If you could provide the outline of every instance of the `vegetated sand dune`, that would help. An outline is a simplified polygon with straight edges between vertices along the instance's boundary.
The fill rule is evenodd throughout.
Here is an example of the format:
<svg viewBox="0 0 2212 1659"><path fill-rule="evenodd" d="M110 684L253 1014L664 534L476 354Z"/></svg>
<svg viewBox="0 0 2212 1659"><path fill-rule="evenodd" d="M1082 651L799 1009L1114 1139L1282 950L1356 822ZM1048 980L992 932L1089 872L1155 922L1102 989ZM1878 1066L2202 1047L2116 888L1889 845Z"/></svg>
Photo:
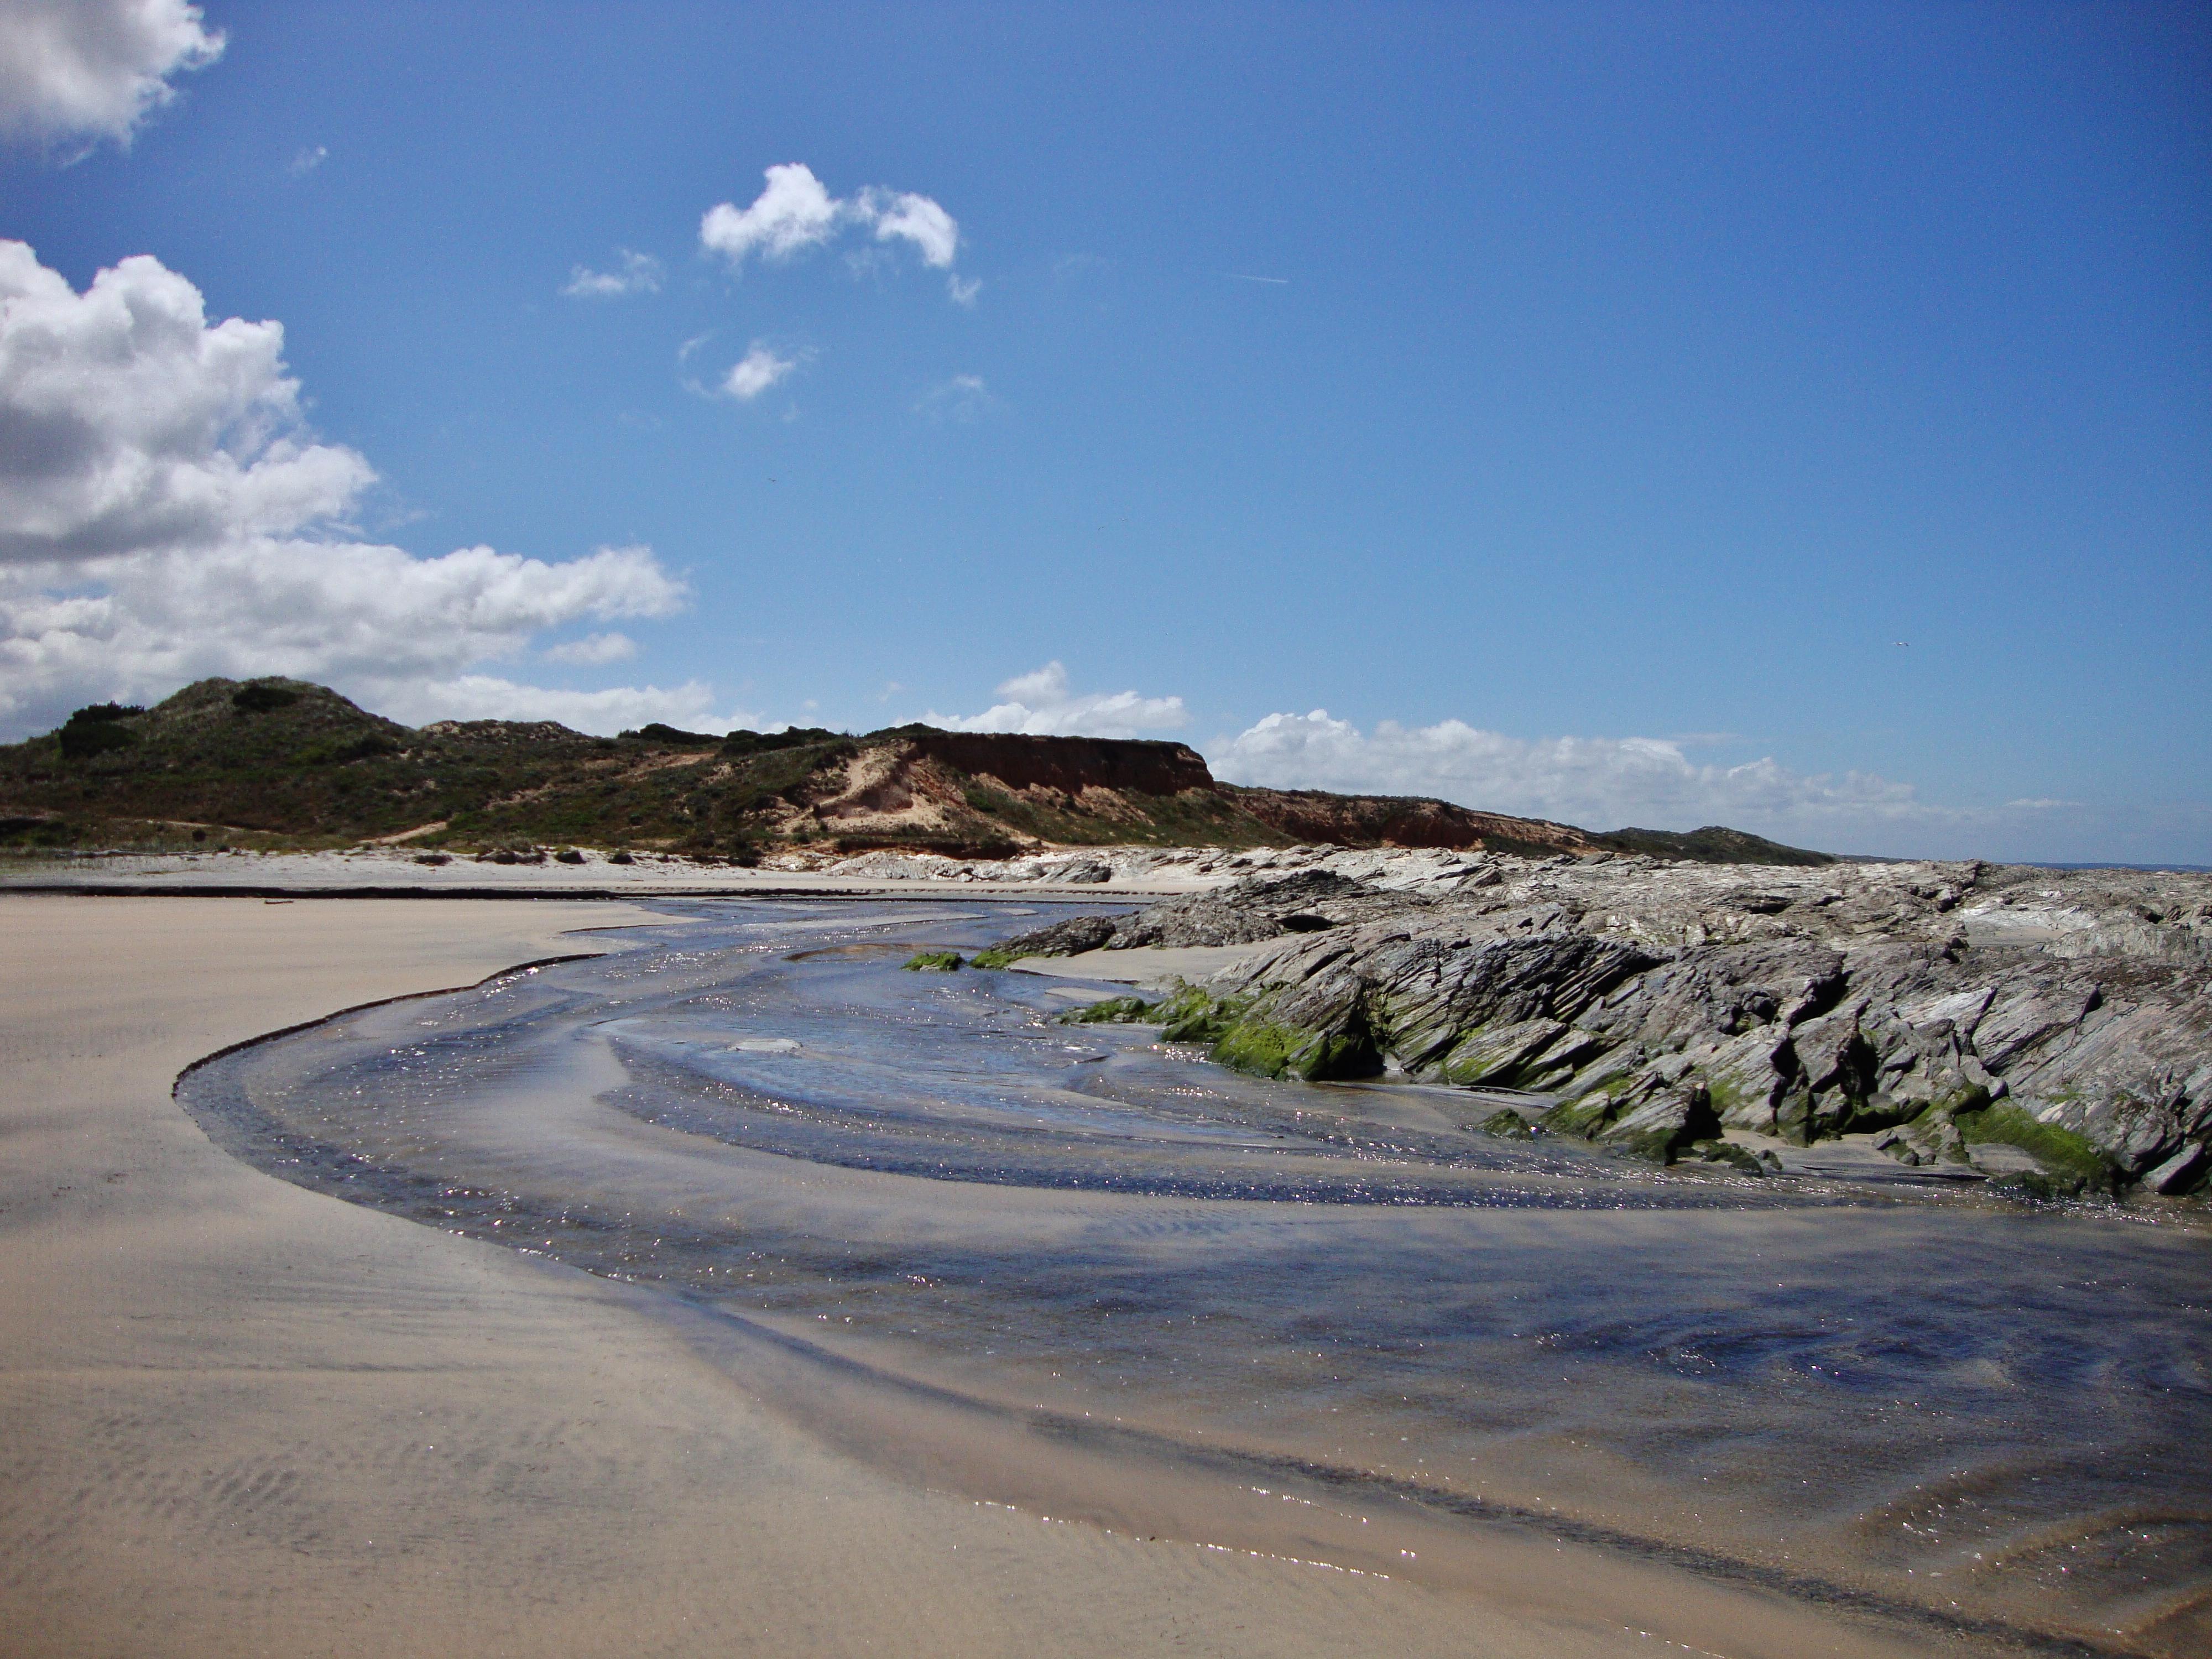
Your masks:
<svg viewBox="0 0 2212 1659"><path fill-rule="evenodd" d="M1724 862L1828 863L1831 859L1721 828L1683 835L1632 830L1613 836L1431 800L1240 787L1215 780L1200 755L1167 741L948 732L915 724L856 736L816 728L710 735L654 725L605 739L547 722L444 721L414 729L367 712L327 688L304 682L201 680L150 709L106 703L80 708L57 731L0 747L0 844L37 850L372 845L520 852L536 842L756 860L778 852L858 853L884 848L991 860L1057 846L1284 847L1303 841L1547 854L1612 849Z"/></svg>
<svg viewBox="0 0 2212 1659"><path fill-rule="evenodd" d="M1141 1540L905 1484L769 1413L744 1376L630 1306L623 1287L307 1192L252 1171L211 1146L170 1098L179 1071L212 1051L363 1001L468 983L517 963L620 944L586 931L646 919L620 903L0 896L0 1626L9 1654L825 1653L1650 1653L1654 1633L1728 1635L1732 1653L1894 1651L1881 1640L1777 1600L1540 1541L1504 1540L1475 1583L1358 1574L1283 1558Z"/></svg>

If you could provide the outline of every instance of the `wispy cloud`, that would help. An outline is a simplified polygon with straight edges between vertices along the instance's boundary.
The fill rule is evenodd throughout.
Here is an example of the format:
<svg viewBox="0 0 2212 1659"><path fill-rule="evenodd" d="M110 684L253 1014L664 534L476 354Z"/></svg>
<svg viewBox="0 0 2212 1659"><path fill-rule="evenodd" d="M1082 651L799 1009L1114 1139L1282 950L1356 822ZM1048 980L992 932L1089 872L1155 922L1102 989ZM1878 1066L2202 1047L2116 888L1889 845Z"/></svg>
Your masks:
<svg viewBox="0 0 2212 1659"><path fill-rule="evenodd" d="M1217 273L1227 279L1271 285L1291 285L1289 279L1267 276L1232 272Z"/></svg>
<svg viewBox="0 0 2212 1659"><path fill-rule="evenodd" d="M567 297L593 299L615 298L641 293L658 293L665 273L661 262L653 256L621 248L619 270L611 272L594 271L580 264L572 267L571 277L561 291Z"/></svg>
<svg viewBox="0 0 2212 1659"><path fill-rule="evenodd" d="M294 178L304 177L319 167L328 156L327 147L318 145L300 148L288 165L287 171Z"/></svg>
<svg viewBox="0 0 2212 1659"><path fill-rule="evenodd" d="M982 377L973 374L958 374L927 390L915 405L916 412L936 422L971 422L997 406L998 401L989 392Z"/></svg>

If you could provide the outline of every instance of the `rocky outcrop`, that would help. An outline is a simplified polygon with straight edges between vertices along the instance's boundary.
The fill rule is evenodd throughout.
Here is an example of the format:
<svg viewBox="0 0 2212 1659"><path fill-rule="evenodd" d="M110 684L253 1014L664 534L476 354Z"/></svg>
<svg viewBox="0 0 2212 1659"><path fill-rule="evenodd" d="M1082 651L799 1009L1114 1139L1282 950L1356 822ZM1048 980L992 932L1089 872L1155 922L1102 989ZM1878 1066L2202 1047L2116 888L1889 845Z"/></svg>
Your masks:
<svg viewBox="0 0 2212 1659"><path fill-rule="evenodd" d="M1124 921L1106 942L1233 941L1275 921L1279 942L1162 1007L1170 1036L1206 1042L1218 1059L1258 1071L1309 1079L1382 1076L1522 1092L1544 1128L1664 1159L1698 1154L1746 1163L1728 1131L1801 1145L1864 1133L1901 1164L1996 1164L1977 1148L2011 1147L2033 1190L2197 1190L2212 1172L2212 882L2201 876L2034 871L1964 864L1728 869L1627 859L1603 862L1493 860L1491 884L1401 894L1346 878L1306 906L1327 925L1289 933L1285 884L1249 880Z"/></svg>
<svg viewBox="0 0 2212 1659"><path fill-rule="evenodd" d="M1328 870L1310 869L1286 876L1249 876L1218 890L1158 903L1132 916L1079 916L1005 941L985 954L1006 963L1028 956L1067 956L1097 949L1212 946L1257 943L1286 934L1307 933L1427 904L1425 897L1392 893Z"/></svg>

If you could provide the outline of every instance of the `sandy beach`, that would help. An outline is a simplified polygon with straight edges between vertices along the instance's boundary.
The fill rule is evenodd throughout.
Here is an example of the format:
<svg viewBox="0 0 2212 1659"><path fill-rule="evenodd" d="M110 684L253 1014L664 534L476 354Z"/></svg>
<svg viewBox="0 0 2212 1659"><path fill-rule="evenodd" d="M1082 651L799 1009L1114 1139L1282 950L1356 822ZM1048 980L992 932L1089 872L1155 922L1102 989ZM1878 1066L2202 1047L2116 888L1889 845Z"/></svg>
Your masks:
<svg viewBox="0 0 2212 1659"><path fill-rule="evenodd" d="M2212 0L2014 5L1618 6L295 5L224 0L0 0L0 1659L2212 1659Z"/></svg>
<svg viewBox="0 0 2212 1659"><path fill-rule="evenodd" d="M0 1623L9 1654L385 1654L455 1644L483 1653L1650 1653L1654 1633L1728 1635L1730 1653L1896 1652L1887 1641L1762 1594L1686 1579L1535 1540L1505 1540L1475 1582L1429 1583L1175 1540L1152 1542L911 1483L841 1453L769 1411L734 1368L633 1306L622 1286L299 1189L245 1168L211 1145L170 1098L179 1071L216 1049L370 1000L467 984L520 963L613 947L647 913L619 902L17 896L0 897L0 959L8 964L0 1068Z"/></svg>
<svg viewBox="0 0 2212 1659"><path fill-rule="evenodd" d="M1063 1651L1182 1639L1242 1649L1263 1621L1285 1638L1333 1613L1296 1569L1172 1559L1120 1540L1043 1531L1033 1519L890 1489L765 1420L738 1389L583 1279L311 1195L247 1171L210 1146L167 1099L171 1079L191 1060L231 1042L372 999L469 982L507 964L594 946L569 930L632 920L627 908L482 903L16 899L0 910L9 970L0 1304L4 1303L5 1520L0 1535L0 1618L14 1653L405 1653L453 1641L488 1651L1014 1651L1049 1631ZM1386 1613L1419 1631L1438 1609L1407 1605ZM1342 1607L1340 1637L1383 1610Z"/></svg>

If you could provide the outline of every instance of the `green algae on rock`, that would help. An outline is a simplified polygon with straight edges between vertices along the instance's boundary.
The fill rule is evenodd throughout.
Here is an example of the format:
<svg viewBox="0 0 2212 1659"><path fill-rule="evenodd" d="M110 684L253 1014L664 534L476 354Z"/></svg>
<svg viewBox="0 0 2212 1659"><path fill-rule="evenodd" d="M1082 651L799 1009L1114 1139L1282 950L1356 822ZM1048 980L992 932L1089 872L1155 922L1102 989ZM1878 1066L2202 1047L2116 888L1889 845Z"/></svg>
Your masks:
<svg viewBox="0 0 2212 1659"><path fill-rule="evenodd" d="M958 971L963 965L963 959L960 952L951 951L917 953L901 965L904 969L911 971L936 971L942 972Z"/></svg>

